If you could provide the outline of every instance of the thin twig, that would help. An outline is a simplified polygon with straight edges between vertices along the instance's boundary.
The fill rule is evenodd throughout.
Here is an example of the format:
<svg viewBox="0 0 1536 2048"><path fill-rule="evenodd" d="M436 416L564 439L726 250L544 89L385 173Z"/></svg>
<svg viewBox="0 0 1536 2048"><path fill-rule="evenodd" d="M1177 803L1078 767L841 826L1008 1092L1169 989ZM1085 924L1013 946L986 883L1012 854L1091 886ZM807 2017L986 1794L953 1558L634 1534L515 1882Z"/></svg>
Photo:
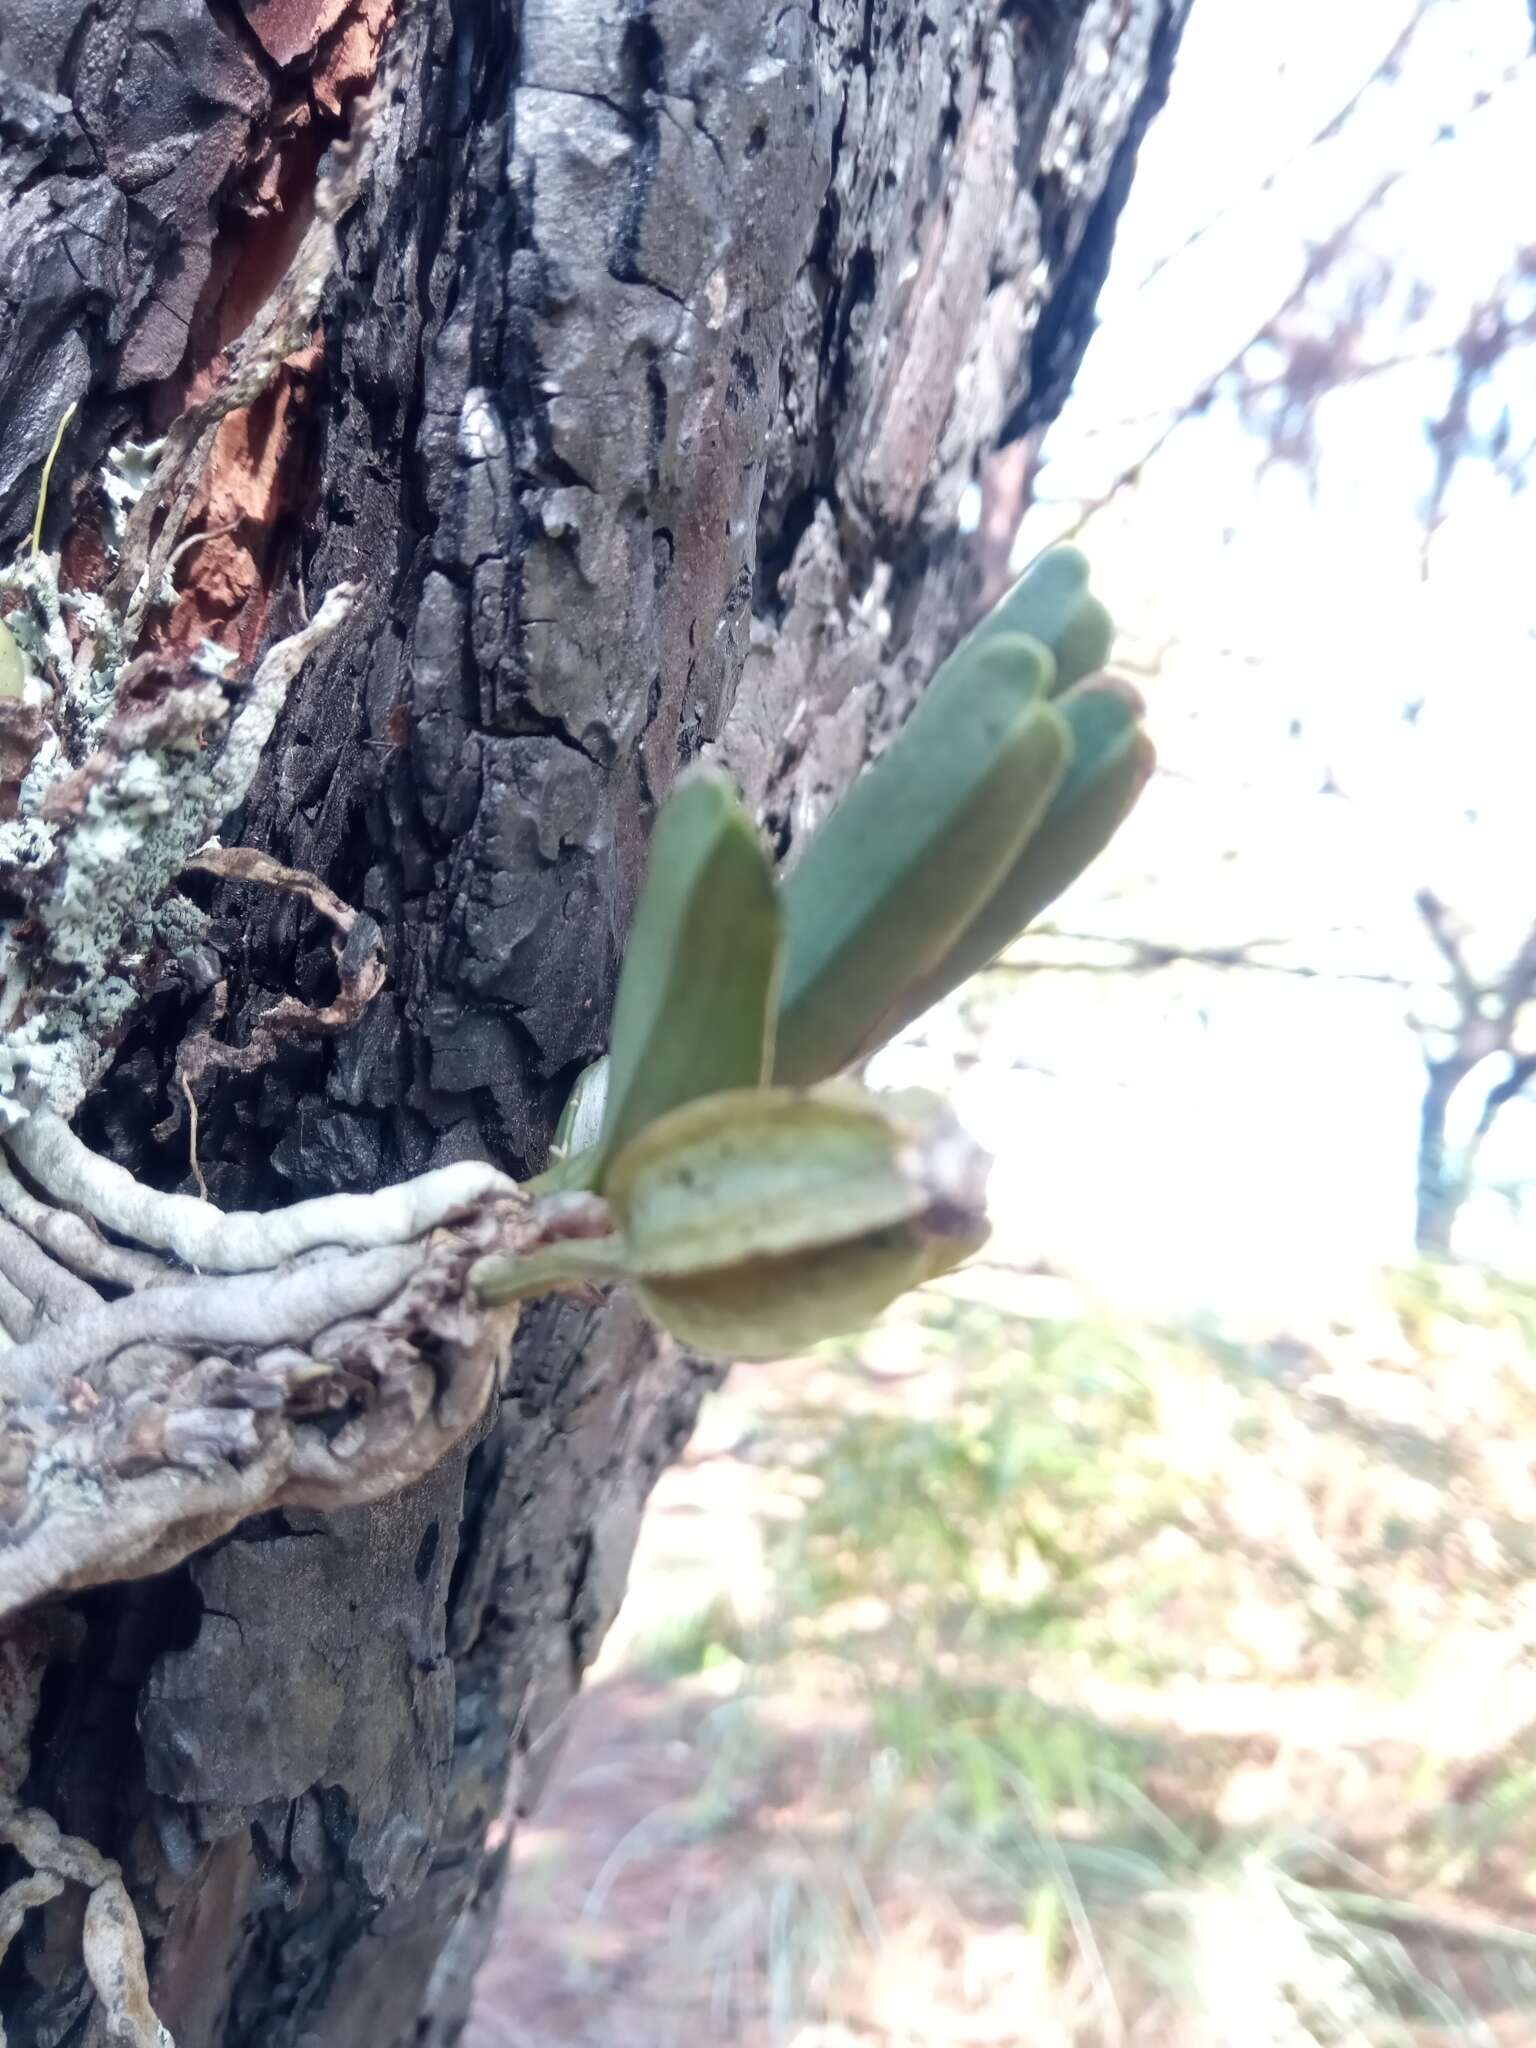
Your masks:
<svg viewBox="0 0 1536 2048"><path fill-rule="evenodd" d="M1271 192L1285 175L1306 159L1312 150L1338 137L1374 87L1395 74L1424 18L1441 0L1419 0L1419 5L1394 42L1345 101L1304 143L1268 171L1256 185L1222 206L1193 229L1181 242L1155 260L1134 288L1138 293L1147 289L1170 266L1196 247L1208 234L1254 200Z"/></svg>
<svg viewBox="0 0 1536 2048"><path fill-rule="evenodd" d="M1055 536L1060 542L1074 539L1125 490L1139 482L1148 465L1160 455L1181 427L1210 406L1223 382L1239 373L1246 356L1301 304L1312 285L1332 268L1360 224L1387 199L1415 165L1405 164L1383 176L1327 238L1309 248L1299 276L1280 301L1220 366L1202 379L1194 392L1171 411L1160 430L1134 460L1123 467L1102 491L1081 502L1076 517ZM1463 122L1492 102L1492 90L1481 87L1460 113ZM1426 154L1439 147L1458 125L1454 121L1441 124L1427 146ZM1519 67L1511 67L1498 82L1506 85L1519 75Z"/></svg>
<svg viewBox="0 0 1536 2048"><path fill-rule="evenodd" d="M198 1105L186 1073L182 1072L179 1077L188 1115L188 1137L190 1170L198 1190L199 1198L205 1203L209 1201L209 1190L199 1162L198 1151Z"/></svg>
<svg viewBox="0 0 1536 2048"><path fill-rule="evenodd" d="M1023 960L1001 959L986 971L1022 975L1043 972L1119 973L1153 971L1182 963L1218 969L1262 972L1300 979L1350 982L1410 990L1422 985L1416 981L1383 972L1325 968L1305 963L1278 962L1255 957L1249 947L1258 943L1202 947L1092 933L1040 930L1027 934L1029 939L1117 947L1124 957L1111 961L1073 959Z"/></svg>
<svg viewBox="0 0 1536 2048"><path fill-rule="evenodd" d="M1415 905L1435 947L1447 965L1453 986L1467 1012L1478 1013L1483 991L1472 973L1463 949L1465 929L1435 891L1425 886L1415 893Z"/></svg>

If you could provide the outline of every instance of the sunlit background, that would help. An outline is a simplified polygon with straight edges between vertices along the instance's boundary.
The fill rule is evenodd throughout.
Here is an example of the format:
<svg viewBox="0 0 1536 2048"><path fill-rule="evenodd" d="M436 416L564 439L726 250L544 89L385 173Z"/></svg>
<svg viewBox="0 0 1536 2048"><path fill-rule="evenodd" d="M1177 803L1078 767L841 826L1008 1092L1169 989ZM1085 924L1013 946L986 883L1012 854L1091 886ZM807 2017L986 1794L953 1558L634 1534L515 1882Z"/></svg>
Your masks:
<svg viewBox="0 0 1536 2048"><path fill-rule="evenodd" d="M1457 1010L1415 896L1429 887L1468 930L1467 958L1479 980L1496 981L1536 925L1536 495L1527 488L1536 423L1536 78L1529 17L1510 0L1257 7L1197 0L1168 108L1141 154L1094 340L1063 418L1052 431L1016 558L1076 535L1125 630L1119 654L1145 687L1164 771L1125 835L1046 922L1066 933L1240 953L1243 965L1112 975L1123 949L1049 943L1020 947L1019 962L1082 964L1022 981L1006 1006L993 987L985 1056L962 1090L975 1125L1001 1146L996 1191L1011 1252L1058 1257L1138 1299L1289 1310L1413 1249L1418 1126L1426 1066ZM1536 1234L1522 1205L1536 1176L1536 1097L1511 1100L1482 1142L1455 1249L1518 1271L1536 1268ZM1463 1146L1511 1057L1501 1047L1448 1105L1451 1142ZM1536 1053L1535 961L1516 1049ZM926 1032L939 1043L978 992ZM1479 342L1491 343L1485 372L1467 373Z"/></svg>
<svg viewBox="0 0 1536 2048"><path fill-rule="evenodd" d="M1196 0L1167 108L1143 150L1093 341L1066 412L1040 449L1014 563L1072 536L1123 628L1116 662L1143 687L1162 768L1113 850L1012 954L880 1057L873 1079L941 1087L997 1154L986 1256L861 1340L779 1368L737 1369L649 1508L627 1602L534 1823L520 1827L514 1887L474 2020L475 2048L741 2043L750 2048L1302 2048L1536 2044L1536 505L1536 64L1521 0Z"/></svg>

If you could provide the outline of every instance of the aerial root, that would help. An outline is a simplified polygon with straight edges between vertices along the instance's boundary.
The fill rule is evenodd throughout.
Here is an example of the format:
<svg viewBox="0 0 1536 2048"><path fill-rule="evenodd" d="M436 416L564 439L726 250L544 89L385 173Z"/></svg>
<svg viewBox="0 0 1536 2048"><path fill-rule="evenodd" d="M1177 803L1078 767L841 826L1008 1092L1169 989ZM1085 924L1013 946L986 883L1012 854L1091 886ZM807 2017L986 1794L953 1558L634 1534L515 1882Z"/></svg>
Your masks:
<svg viewBox="0 0 1536 2048"><path fill-rule="evenodd" d="M439 1226L455 1214L494 1196L517 1196L517 1183L487 1163L463 1162L431 1171L410 1182L368 1194L337 1194L300 1202L273 1212L225 1212L194 1197L146 1188L122 1167L91 1152L60 1117L45 1111L34 1114L4 1140L14 1158L38 1189L119 1236L168 1254L196 1271L227 1273L261 1271L322 1247L365 1249L406 1242Z"/></svg>
<svg viewBox="0 0 1536 2048"><path fill-rule="evenodd" d="M84 1966L101 2005L107 2038L130 2048L172 2048L171 2037L156 2017L150 2002L143 1935L118 1865L81 1838L64 1835L48 1813L9 1802L0 1812L0 1838L34 1866L34 1875L17 1881L0 1894L0 1960L19 1930L26 1912L47 1904L71 1881L88 1889L82 1938ZM0 2048L4 2048L5 2034L0 2022Z"/></svg>
<svg viewBox="0 0 1536 2048"><path fill-rule="evenodd" d="M0 1214L15 1224L62 1265L84 1280L126 1290L159 1285L174 1277L163 1260L108 1242L93 1225L74 1213L51 1206L24 1187L0 1151Z"/></svg>
<svg viewBox="0 0 1536 2048"><path fill-rule="evenodd" d="M224 1212L188 1196L149 1189L84 1145L60 1119L41 1112L4 1137L15 1171L0 1167L0 1322L11 1341L0 1345L0 1619L39 1597L163 1570L257 1511L284 1506L335 1509L385 1497L424 1475L465 1437L494 1395L518 1311L483 1296L473 1276L486 1261L515 1263L570 1235L569 1198L537 1201L489 1164L460 1162L375 1194L336 1194L270 1213Z"/></svg>

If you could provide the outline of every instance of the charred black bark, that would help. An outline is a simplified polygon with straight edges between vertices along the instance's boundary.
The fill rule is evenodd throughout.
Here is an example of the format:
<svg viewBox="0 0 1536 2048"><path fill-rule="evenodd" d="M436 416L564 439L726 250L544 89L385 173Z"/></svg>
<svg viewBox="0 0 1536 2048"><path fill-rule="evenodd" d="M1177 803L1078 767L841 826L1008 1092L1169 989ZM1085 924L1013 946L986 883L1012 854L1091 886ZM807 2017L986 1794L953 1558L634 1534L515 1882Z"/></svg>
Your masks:
<svg viewBox="0 0 1536 2048"><path fill-rule="evenodd" d="M244 1206L375 1184L465 1155L536 1169L569 1080L599 1049L649 817L683 762L717 749L787 853L906 706L973 602L975 571L955 523L960 492L1001 437L1050 415L1071 382L1142 129L1166 87L1184 0L1014 8L970 0L831 0L767 9L738 0L422 0L405 24L408 76L325 311L323 354L253 421L239 459L278 478L236 504L241 584L205 575L192 610L237 636L288 628L343 578L367 588L344 633L299 684L238 835L320 875L384 929L391 984L345 1038L221 1080L202 1108L201 1160L215 1198ZM334 1517L267 1517L157 1582L82 1596L48 1677L25 1794L122 1862L149 1936L157 2008L183 2048L449 2040L490 1927L505 1851L485 1847L508 1780L526 1811L582 1674L619 1602L644 1495L686 1436L710 1373L659 1343L624 1309L529 1314L501 1404L476 1443L395 1502ZM79 401L50 526L91 522L94 473L110 440L164 416L290 244L316 164L369 65L382 6L172 0L6 0L0 34L0 545L20 540L59 413ZM153 1140L189 999L172 980L152 999L87 1116L92 1141L169 1186L186 1177L185 1136ZM0 2003L14 2048L79 2040L89 2002L67 1893L0 1964ZM278 991L325 992L330 948L292 903L217 905L237 1017Z"/></svg>

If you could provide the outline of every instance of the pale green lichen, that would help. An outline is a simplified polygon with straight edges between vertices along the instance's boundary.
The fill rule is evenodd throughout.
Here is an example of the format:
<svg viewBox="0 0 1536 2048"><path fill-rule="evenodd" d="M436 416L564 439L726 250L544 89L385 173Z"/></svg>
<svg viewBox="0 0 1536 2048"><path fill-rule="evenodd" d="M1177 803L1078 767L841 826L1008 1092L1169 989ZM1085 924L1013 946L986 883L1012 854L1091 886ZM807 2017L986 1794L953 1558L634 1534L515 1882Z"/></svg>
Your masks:
<svg viewBox="0 0 1536 2048"><path fill-rule="evenodd" d="M350 585L330 592L312 621L271 649L243 689L233 681L239 657L207 638L146 704L122 701L128 666L124 625L111 594L59 592L59 557L38 551L0 571L0 585L24 599L9 619L9 635L24 669L17 710L43 713L10 819L0 824L0 868L27 906L24 920L0 923L0 1127L12 1128L39 1106L70 1115L101 1070L114 1037L133 1005L132 973L156 953L174 953L202 932L200 921L174 894L185 863L248 790L294 677L310 652L332 634L351 606ZM108 499L123 511L142 493L152 450L119 451ZM76 617L79 640L72 641L65 612Z"/></svg>
<svg viewBox="0 0 1536 2048"><path fill-rule="evenodd" d="M130 514L153 480L156 465L164 447L164 438L147 443L124 442L108 449L100 481L108 509L108 521L102 537L115 557L121 551Z"/></svg>
<svg viewBox="0 0 1536 2048"><path fill-rule="evenodd" d="M6 615L6 625L29 670L30 701L42 702L44 686L38 672L47 667L62 673L72 672L76 662L64 621L59 584L59 556L39 553L22 555L9 566L0 567L0 594L16 592L24 602Z"/></svg>

